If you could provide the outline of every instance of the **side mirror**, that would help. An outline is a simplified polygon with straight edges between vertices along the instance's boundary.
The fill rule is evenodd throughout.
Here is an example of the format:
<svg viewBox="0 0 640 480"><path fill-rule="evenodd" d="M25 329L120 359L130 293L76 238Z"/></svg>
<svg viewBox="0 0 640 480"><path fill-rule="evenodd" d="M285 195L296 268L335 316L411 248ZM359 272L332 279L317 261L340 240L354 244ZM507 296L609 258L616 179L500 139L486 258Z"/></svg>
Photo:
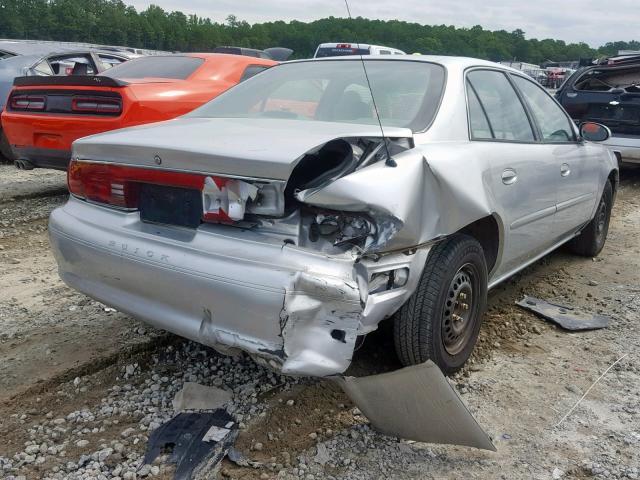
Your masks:
<svg viewBox="0 0 640 480"><path fill-rule="evenodd" d="M585 122L580 125L580 134L583 139L588 141L595 142L601 142L605 141L611 137L611 132L609 128L601 124L593 122Z"/></svg>

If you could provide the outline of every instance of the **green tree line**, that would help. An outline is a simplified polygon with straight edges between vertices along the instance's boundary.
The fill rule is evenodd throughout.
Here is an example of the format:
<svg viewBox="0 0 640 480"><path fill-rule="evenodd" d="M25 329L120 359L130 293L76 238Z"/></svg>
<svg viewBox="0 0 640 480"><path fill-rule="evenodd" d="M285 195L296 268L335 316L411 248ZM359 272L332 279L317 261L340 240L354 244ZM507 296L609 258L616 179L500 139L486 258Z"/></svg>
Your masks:
<svg viewBox="0 0 640 480"><path fill-rule="evenodd" d="M311 56L319 43L335 41L355 41L392 46L410 53L461 55L483 58L495 61L514 60L539 64L546 60L561 61L612 55L621 49L640 49L640 41L612 42L595 49L584 43L567 43L561 40L547 39L526 39L524 31L486 30L479 26L460 28L444 25L425 25L395 20L386 21L361 18L352 19L330 17L310 22L280 21L250 24L231 15L221 22L176 11L168 12L153 4L141 12L119 0L0 0L0 37L10 38L73 41L130 46L144 48L174 51L207 51L219 45L232 45L262 49L275 46L291 47L298 58Z"/></svg>

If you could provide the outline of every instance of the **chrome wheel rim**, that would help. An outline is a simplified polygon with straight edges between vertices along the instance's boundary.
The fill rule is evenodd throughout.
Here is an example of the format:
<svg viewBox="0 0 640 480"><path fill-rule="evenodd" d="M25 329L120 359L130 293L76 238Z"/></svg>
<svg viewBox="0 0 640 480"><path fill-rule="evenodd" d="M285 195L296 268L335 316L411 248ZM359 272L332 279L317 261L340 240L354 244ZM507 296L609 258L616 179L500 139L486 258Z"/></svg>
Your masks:
<svg viewBox="0 0 640 480"><path fill-rule="evenodd" d="M445 349L449 355L457 355L466 347L473 331L473 327L477 287L477 273L472 264L464 264L455 274L449 286L444 306L442 320L442 338Z"/></svg>

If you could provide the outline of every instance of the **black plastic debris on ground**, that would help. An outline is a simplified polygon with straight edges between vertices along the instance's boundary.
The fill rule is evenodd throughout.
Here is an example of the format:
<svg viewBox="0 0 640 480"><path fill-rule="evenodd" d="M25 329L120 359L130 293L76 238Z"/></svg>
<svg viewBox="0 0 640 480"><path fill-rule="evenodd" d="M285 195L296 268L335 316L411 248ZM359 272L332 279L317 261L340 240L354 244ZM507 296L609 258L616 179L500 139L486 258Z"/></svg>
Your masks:
<svg viewBox="0 0 640 480"><path fill-rule="evenodd" d="M591 330L604 328L608 326L610 318L601 315L597 315L577 310L571 307L554 304L537 298L524 295L524 299L515 303L519 306L534 313L543 318L555 323L564 329L572 331Z"/></svg>
<svg viewBox="0 0 640 480"><path fill-rule="evenodd" d="M179 480L190 480L196 470L206 466L207 469L214 468L224 457L236 438L237 434L237 428L234 418L223 409L219 409L213 412L205 413L181 413L155 430L151 435L148 442L143 464L150 464L160 455L171 451L169 462L176 464L174 479Z"/></svg>

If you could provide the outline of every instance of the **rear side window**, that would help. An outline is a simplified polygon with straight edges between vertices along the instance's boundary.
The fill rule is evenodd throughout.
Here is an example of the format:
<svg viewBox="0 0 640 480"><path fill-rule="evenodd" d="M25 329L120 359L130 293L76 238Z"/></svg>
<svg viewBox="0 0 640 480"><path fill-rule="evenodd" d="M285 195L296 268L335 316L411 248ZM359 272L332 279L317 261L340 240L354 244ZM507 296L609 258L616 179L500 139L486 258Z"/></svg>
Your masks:
<svg viewBox="0 0 640 480"><path fill-rule="evenodd" d="M190 76L203 64L204 60L200 58L181 56L175 56L149 56L131 60L116 66L103 73L103 75L119 79L161 78L169 79L184 80Z"/></svg>
<svg viewBox="0 0 640 480"><path fill-rule="evenodd" d="M634 65L628 68L614 67L606 67L599 69L589 69L576 80L574 84L574 89L578 90L608 92L614 89L624 89L629 93L640 93L640 66Z"/></svg>
<svg viewBox="0 0 640 480"><path fill-rule="evenodd" d="M517 76L512 76L517 86L531 110L540 130L543 141L553 143L561 143L575 140L574 131L571 123L564 111L556 104L542 88L527 79Z"/></svg>
<svg viewBox="0 0 640 480"><path fill-rule="evenodd" d="M100 54L98 56L102 64L103 70L106 70L111 68L124 62L124 59L108 55Z"/></svg>
<svg viewBox="0 0 640 480"><path fill-rule="evenodd" d="M33 67L33 69L36 75L45 76L49 76L54 75L54 73L51 67L47 61L45 59Z"/></svg>
<svg viewBox="0 0 640 480"><path fill-rule="evenodd" d="M504 73L488 70L475 70L466 75L468 84L477 96L479 106L484 112L489 125L489 136L486 129L475 131L471 129L472 138L478 140L494 140L528 142L535 142L535 137L524 107ZM471 114L471 104L469 108Z"/></svg>
<svg viewBox="0 0 640 480"><path fill-rule="evenodd" d="M474 89L468 83L467 89L469 116L470 130L473 138L478 139L491 139L495 138L483 107L480 102Z"/></svg>
<svg viewBox="0 0 640 480"><path fill-rule="evenodd" d="M249 65L244 71L240 79L240 82L244 81L265 70L270 67L268 67L263 65Z"/></svg>
<svg viewBox="0 0 640 480"><path fill-rule="evenodd" d="M61 55L49 57L47 60L54 74L63 76L74 75L96 75L96 69L92 57L88 55Z"/></svg>

